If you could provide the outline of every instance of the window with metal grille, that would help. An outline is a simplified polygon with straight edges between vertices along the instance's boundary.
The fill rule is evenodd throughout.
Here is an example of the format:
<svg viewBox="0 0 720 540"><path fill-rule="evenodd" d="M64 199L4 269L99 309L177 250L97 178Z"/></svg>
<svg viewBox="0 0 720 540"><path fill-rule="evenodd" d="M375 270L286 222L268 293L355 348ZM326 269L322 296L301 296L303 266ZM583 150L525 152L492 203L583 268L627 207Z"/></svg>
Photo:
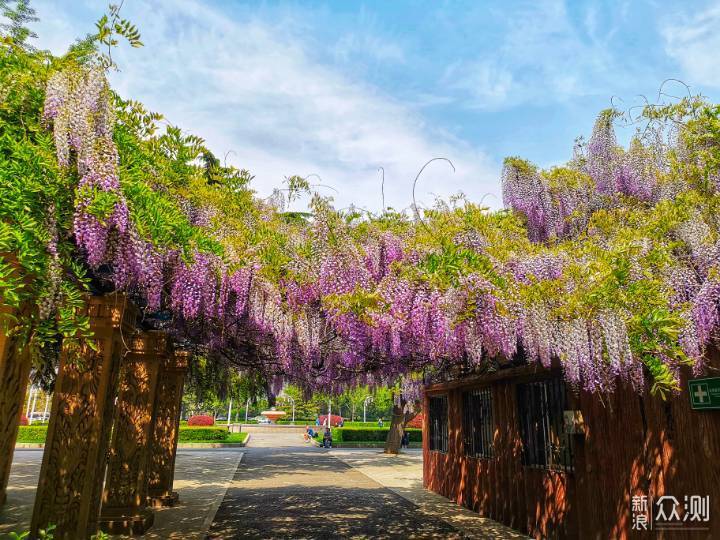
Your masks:
<svg viewBox="0 0 720 540"><path fill-rule="evenodd" d="M492 398L490 388L485 388L464 392L462 396L463 412L463 438L465 455L474 457L491 458L493 454L493 432L492 407Z"/></svg>
<svg viewBox="0 0 720 540"><path fill-rule="evenodd" d="M573 457L572 436L564 432L563 425L563 413L566 408L567 398L565 384L559 377L518 385L518 398L519 420L523 445L523 461L524 465L573 471Z"/></svg>
<svg viewBox="0 0 720 540"><path fill-rule="evenodd" d="M448 436L448 399L446 394L441 396L434 396L429 398L429 448L434 451L447 452Z"/></svg>

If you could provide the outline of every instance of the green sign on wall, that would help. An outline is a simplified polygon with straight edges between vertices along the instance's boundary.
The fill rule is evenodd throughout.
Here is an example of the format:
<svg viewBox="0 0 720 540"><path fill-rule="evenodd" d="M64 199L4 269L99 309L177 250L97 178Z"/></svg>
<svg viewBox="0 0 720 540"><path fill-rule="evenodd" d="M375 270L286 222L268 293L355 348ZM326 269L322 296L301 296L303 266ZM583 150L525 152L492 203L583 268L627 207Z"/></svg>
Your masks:
<svg viewBox="0 0 720 540"><path fill-rule="evenodd" d="M711 378L706 378L690 380L688 382L691 404L692 409L698 410L713 409L720 409L720 377L715 377Z"/></svg>

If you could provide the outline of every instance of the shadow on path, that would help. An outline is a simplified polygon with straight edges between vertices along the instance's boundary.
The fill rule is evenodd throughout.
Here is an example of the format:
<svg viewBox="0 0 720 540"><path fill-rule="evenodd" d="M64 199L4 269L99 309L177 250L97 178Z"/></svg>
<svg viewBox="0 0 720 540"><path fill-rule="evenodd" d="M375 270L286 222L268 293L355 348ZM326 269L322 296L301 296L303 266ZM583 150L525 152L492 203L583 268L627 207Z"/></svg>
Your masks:
<svg viewBox="0 0 720 540"><path fill-rule="evenodd" d="M443 521L423 514L410 502L320 449L287 448L249 448L217 513L207 538L215 540L245 538L463 538L459 531Z"/></svg>

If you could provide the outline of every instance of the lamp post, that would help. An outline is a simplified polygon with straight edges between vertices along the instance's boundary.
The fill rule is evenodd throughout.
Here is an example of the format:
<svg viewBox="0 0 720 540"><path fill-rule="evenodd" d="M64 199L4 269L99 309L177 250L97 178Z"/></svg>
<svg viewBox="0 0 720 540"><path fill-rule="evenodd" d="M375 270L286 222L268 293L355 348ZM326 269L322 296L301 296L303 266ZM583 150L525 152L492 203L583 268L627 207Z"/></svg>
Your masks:
<svg viewBox="0 0 720 540"><path fill-rule="evenodd" d="M294 398L290 397L291 396L286 396L287 399L291 401L292 405L292 425L296 424L295 423L295 402Z"/></svg>
<svg viewBox="0 0 720 540"><path fill-rule="evenodd" d="M28 398L25 416L28 420L29 424L30 422L30 411L34 390L34 385L31 384L28 394Z"/></svg>
<svg viewBox="0 0 720 540"><path fill-rule="evenodd" d="M31 420L34 416L36 411L36 407L38 398L38 396L40 393L40 388L36 386L36 389L33 401L31 415ZM29 422L32 423L32 422L33 421Z"/></svg>
<svg viewBox="0 0 720 540"><path fill-rule="evenodd" d="M32 403L29 414L25 416L28 418L28 423L30 426L33 422L33 418L35 414L38 396L40 392L39 386L35 386L34 393L31 392L32 396ZM30 400L27 405L30 406Z"/></svg>
<svg viewBox="0 0 720 540"><path fill-rule="evenodd" d="M228 411L227 424L229 426L231 422L232 408L232 397L229 401Z"/></svg>
<svg viewBox="0 0 720 540"><path fill-rule="evenodd" d="M45 404L43 416L43 422L48 422L48 416L49 400L50 396L49 394L45 394Z"/></svg>
<svg viewBox="0 0 720 540"><path fill-rule="evenodd" d="M364 424L367 420L366 419L366 411L368 403L372 402L373 400L372 396L368 395L365 399L363 403L363 420Z"/></svg>
<svg viewBox="0 0 720 540"><path fill-rule="evenodd" d="M248 413L250 398L248 398L246 402L245 422L247 425L248 421Z"/></svg>

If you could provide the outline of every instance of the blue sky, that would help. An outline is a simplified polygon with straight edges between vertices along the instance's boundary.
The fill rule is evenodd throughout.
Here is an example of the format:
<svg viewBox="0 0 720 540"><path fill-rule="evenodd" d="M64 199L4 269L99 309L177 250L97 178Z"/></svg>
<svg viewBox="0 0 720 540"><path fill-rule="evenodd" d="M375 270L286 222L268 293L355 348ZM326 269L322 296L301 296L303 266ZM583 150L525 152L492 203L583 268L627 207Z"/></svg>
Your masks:
<svg viewBox="0 0 720 540"><path fill-rule="evenodd" d="M499 178L503 157L516 154L548 167L570 158L574 137L589 134L596 114L612 102L627 107L641 103L640 94L655 102L662 80L677 77L712 100L720 99L720 2L603 1L498 1L259 2L182 0L126 0L122 12L140 28L146 46L138 50L124 48L115 55L122 71L112 74L113 85L124 95L139 100L165 115L170 122L205 138L216 154L256 174L254 188L265 196L287 176L317 174L338 193L327 190L341 208L353 203L376 211L381 205L378 166L386 169L386 203L402 209L410 204L412 180L423 163L436 155L452 159L456 173L440 161L430 166L417 191L424 204L462 190L471 199L501 206ZM38 45L61 53L75 37L88 33L105 8L105 2L36 0ZM665 91L680 95L686 89L670 83Z"/></svg>

